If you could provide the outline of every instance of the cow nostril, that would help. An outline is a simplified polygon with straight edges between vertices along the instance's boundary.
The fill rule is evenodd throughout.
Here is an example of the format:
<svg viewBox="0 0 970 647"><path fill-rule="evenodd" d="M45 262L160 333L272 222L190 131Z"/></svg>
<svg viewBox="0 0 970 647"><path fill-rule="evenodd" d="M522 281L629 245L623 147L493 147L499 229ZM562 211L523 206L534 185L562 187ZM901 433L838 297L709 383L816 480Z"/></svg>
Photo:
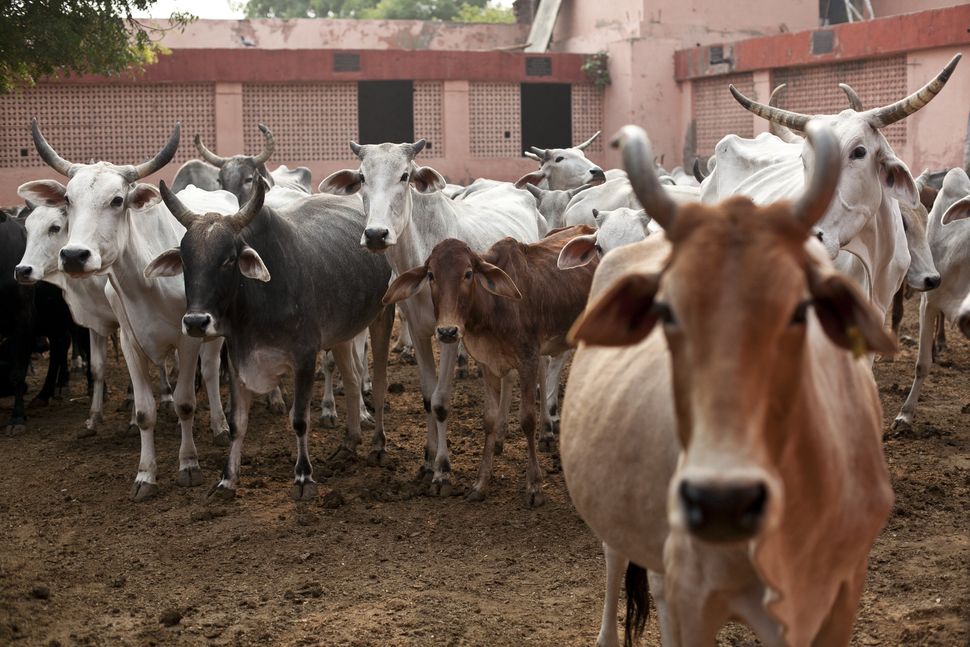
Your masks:
<svg viewBox="0 0 970 647"><path fill-rule="evenodd" d="M941 281L941 277L939 275L936 275L925 278L924 283L926 290L932 290L940 286Z"/></svg>
<svg viewBox="0 0 970 647"><path fill-rule="evenodd" d="M389 233L387 229L381 228L368 228L363 232L366 238L371 241L381 241L385 239Z"/></svg>
<svg viewBox="0 0 970 647"><path fill-rule="evenodd" d="M30 276L32 272L32 268L29 266L17 266L15 269L15 276L21 278Z"/></svg>
<svg viewBox="0 0 970 647"><path fill-rule="evenodd" d="M679 494L686 517L687 528L693 534L707 541L736 541L748 539L754 535L765 512L768 496L767 487L762 483L739 485L710 485L696 484L685 480L680 485Z"/></svg>
<svg viewBox="0 0 970 647"><path fill-rule="evenodd" d="M819 231L815 233L816 238L821 242L823 241L823 232L821 231Z"/></svg>
<svg viewBox="0 0 970 647"><path fill-rule="evenodd" d="M448 327L438 327L436 331L438 336L439 340L446 341L453 341L457 339L458 333L458 328L453 326Z"/></svg>

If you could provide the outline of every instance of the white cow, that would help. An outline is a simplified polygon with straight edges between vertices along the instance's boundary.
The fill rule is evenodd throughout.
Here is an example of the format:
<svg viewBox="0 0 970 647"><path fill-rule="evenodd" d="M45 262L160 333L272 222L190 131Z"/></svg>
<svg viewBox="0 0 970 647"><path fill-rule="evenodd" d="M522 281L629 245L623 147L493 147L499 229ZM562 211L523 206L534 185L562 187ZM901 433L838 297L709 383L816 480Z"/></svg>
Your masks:
<svg viewBox="0 0 970 647"><path fill-rule="evenodd" d="M606 172L587 158L584 151L601 134L598 130L594 135L584 142L574 147L562 149L543 149L532 147L523 154L539 162L541 169L520 178L519 182L525 181L545 189L566 190L578 187L593 180L602 181L606 179Z"/></svg>
<svg viewBox="0 0 970 647"><path fill-rule="evenodd" d="M499 239L509 236L525 243L538 240L538 214L532 196L511 186L475 193L462 200L452 200L440 193L446 182L436 170L416 165L414 158L424 148L425 140L411 144L350 145L360 160L360 170L342 170L331 175L320 184L319 191L342 195L361 194L368 223L360 242L373 252L385 254L393 272L398 275L424 263L436 244L447 238L459 238L478 252L483 252ZM426 286L413 297L401 303L414 342L427 418L428 432L424 463L420 472L422 477L430 476L432 495L449 496L452 490L451 473L447 443L447 424L451 387L457 355L457 344L442 344L437 373L430 339L436 334L436 319L429 290ZM511 390L504 385L502 415L506 417Z"/></svg>
<svg viewBox="0 0 970 647"><path fill-rule="evenodd" d="M959 324L963 330L965 318L963 306L970 290L970 219L970 180L964 170L954 167L948 172L928 218L927 234L934 261L942 279L938 289L921 294L919 321L919 346L915 378L909 394L893 424L893 429L909 429L912 425L919 396L925 379L928 375L933 363L932 353L937 317L942 316L947 321Z"/></svg>
<svg viewBox="0 0 970 647"><path fill-rule="evenodd" d="M106 295L120 324L122 349L134 388L135 417L141 436L141 459L130 497L137 502L157 494L154 434L157 411L149 379L149 365L162 363L172 349L178 351L179 375L173 398L182 434L177 485L197 486L203 482L193 435L196 363L202 351L202 371L207 386L218 383L220 340L203 345L200 340L183 334L181 320L185 307L185 290L181 277L150 281L143 277L144 268L160 253L178 244L185 230L160 203L158 188L137 181L163 167L176 154L181 127L177 125L167 145L152 159L138 166L119 166L108 163L74 164L60 157L48 143L33 120L32 127L33 140L42 159L55 170L70 179L66 186L54 181L28 182L17 191L31 202L66 209L69 227L69 242L59 251L59 268L76 280L98 274L107 274ZM236 209L235 201L221 193L210 193L196 189L185 198L197 211L231 213ZM215 438L227 442L229 429L218 391L209 391L210 421Z"/></svg>
<svg viewBox="0 0 970 647"><path fill-rule="evenodd" d="M598 645L618 646L615 618L622 569L629 558L628 599L628 631L643 627L646 579L655 601L664 646L713 646L719 628L733 616L747 623L765 646L847 646L865 579L867 554L890 511L893 498L881 445L881 408L871 371L848 351L892 350L893 344L877 314L851 282L835 273L817 240L805 241L836 191L840 152L835 136L825 126L805 126L820 163L805 193L794 202L760 207L740 196L713 206L696 204L679 207L664 194L652 170L648 143L641 129L624 128L624 160L642 203L666 233L606 254L597 272L588 307L570 333L579 343L565 397L561 444L564 475L577 511L605 543L608 564L607 595Z"/></svg>
<svg viewBox="0 0 970 647"><path fill-rule="evenodd" d="M562 248L558 261L558 267L563 270L586 265L597 257L601 258L614 249L641 241L650 234L661 231L661 227L648 216L644 210L623 209L601 212L594 210L594 218L598 227L594 233L575 237Z"/></svg>

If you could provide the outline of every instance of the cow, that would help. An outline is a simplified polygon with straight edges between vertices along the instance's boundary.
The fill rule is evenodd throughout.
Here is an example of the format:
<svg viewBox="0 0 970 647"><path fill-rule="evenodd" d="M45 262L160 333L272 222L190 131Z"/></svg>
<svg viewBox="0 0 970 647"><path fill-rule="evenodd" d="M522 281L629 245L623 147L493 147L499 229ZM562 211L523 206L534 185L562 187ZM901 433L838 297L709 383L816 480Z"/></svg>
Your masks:
<svg viewBox="0 0 970 647"><path fill-rule="evenodd" d="M947 173L941 189L929 214L927 235L934 260L942 278L940 286L932 292L924 292L921 296L919 323L919 344L915 378L910 391L891 427L895 430L906 430L911 429L919 396L924 382L933 364L933 350L937 329L937 317L963 326L961 306L970 289L970 265L967 248L970 243L970 196L970 179L962 169L954 168Z"/></svg>
<svg viewBox="0 0 970 647"><path fill-rule="evenodd" d="M181 191L190 185L194 185L198 188L209 191L214 191L221 188L219 181L219 168L200 160L193 159L186 162L179 168L173 181L172 190L177 193Z"/></svg>
<svg viewBox="0 0 970 647"><path fill-rule="evenodd" d="M35 203L66 210L68 225L68 242L58 252L58 268L76 281L103 273L109 278L105 293L120 324L120 341L134 389L135 419L142 439L139 466L129 497L134 501L143 501L158 495L154 434L157 410L149 379L149 364L160 365L173 348L178 353L179 375L173 398L182 433L176 484L183 487L201 485L201 473L193 433L195 406L195 370L201 352L204 383L218 385L220 342L203 345L199 340L182 333L180 323L185 301L184 285L177 280L147 281L142 274L144 267L161 251L176 243L183 228L160 203L158 188L138 181L169 163L178 148L181 129L177 123L166 145L151 159L138 165L117 165L106 162L79 164L63 159L44 138L35 119L31 123L33 141L42 160L69 180L66 186L51 180L32 181L18 187L19 195ZM209 391L210 425L216 443L228 438L228 425L218 392ZM235 198L227 194L197 190L198 206L224 212L234 209Z"/></svg>
<svg viewBox="0 0 970 647"><path fill-rule="evenodd" d="M249 199L235 215L226 217L216 213L194 213L161 183L162 200L186 230L178 245L156 256L144 269L145 278L158 279L183 275L186 298L182 327L187 334L200 339L228 338L232 411L230 456L219 481L210 492L210 498L234 498L238 484L242 449L253 395L271 392L288 369L294 372L294 398L289 418L299 447L291 496L297 500L309 500L317 494L308 448L308 416L318 351L331 347L345 380L349 427L340 447L354 454L361 440L359 412L356 406L359 387L352 365L353 338L369 325L374 346L376 427L369 463L387 464L383 423L383 403L386 390L386 367L394 308L384 308L380 302L391 275L385 259L362 251L355 245L364 231L364 219L355 201L320 195L286 209L264 207L265 182L257 180Z"/></svg>
<svg viewBox="0 0 970 647"><path fill-rule="evenodd" d="M535 197L538 212L543 216L546 228L550 230L558 229L563 227L563 215L568 204L578 194L602 183L601 181L593 181L568 190L556 190L544 189L528 182L521 183L517 182L515 187L525 189Z"/></svg>
<svg viewBox="0 0 970 647"><path fill-rule="evenodd" d="M843 249L854 255L872 281L870 296L879 311L886 312L910 265L910 259L898 203L913 204L917 199L916 184L904 163L898 159L879 130L918 111L942 90L960 59L959 53L925 86L911 95L891 104L859 112L849 109L837 115L818 115L813 118L825 121L836 133L846 153L838 194L825 216L816 225L813 233L823 244L833 260ZM802 190L810 151L804 144L789 144L766 132L753 140L744 140L730 134L717 144L715 169L702 186L702 199L713 203L729 195L746 195L763 204L795 195ZM813 117L752 101L731 85L731 94L746 109L768 120L798 131ZM852 261L843 256L840 267L851 266ZM913 288L930 289L929 284Z"/></svg>
<svg viewBox="0 0 970 647"><path fill-rule="evenodd" d="M658 224L652 221L645 211L622 208L612 211L600 212L595 209L593 215L598 228L592 233L575 237L564 246L557 261L559 269L570 269L587 265L614 249L641 241L648 235L661 230Z"/></svg>
<svg viewBox="0 0 970 647"><path fill-rule="evenodd" d="M649 144L643 130L629 125L620 132L624 162L641 204L665 232L606 254L594 279L589 304L569 334L578 344L564 402L561 443L564 476L576 509L606 545L608 591L598 645L617 645L615 615L620 572L628 559L628 638L644 625L647 582L656 603L664 645L713 645L719 628L732 616L746 622L765 645L848 645L865 578L868 551L891 511L893 496L881 444L881 406L872 373L861 356L870 351L891 352L895 345L878 314L850 279L835 273L824 249L811 234L837 191L841 155L837 137L825 123L803 123L812 152L806 191L794 200L759 206L743 195L715 204L675 204L662 190L653 173Z"/></svg>
<svg viewBox="0 0 970 647"><path fill-rule="evenodd" d="M426 287L430 290L436 318L435 335L441 344L455 344L460 340L483 369L486 387L485 442L478 478L466 497L472 501L484 501L491 476L493 456L500 452L505 439L508 390L502 391L502 381L513 369L518 373L520 389L519 425L527 441L528 461L526 476L527 503L531 508L543 504L542 473L536 456L535 427L535 393L538 388L540 403L545 403L545 381L540 370L542 356L561 355L569 346L565 340L566 333L585 305L596 263L566 275L559 272L556 262L564 245L575 236L591 234L592 227L580 226L557 231L537 242L527 244L505 237L480 256L461 240L446 239L435 246L425 263L399 275L390 286L384 298L384 303L397 303L413 296Z"/></svg>
<svg viewBox="0 0 970 647"><path fill-rule="evenodd" d="M539 162L540 169L520 178L518 182L527 182L547 189L558 190L566 190L578 187L590 181L605 181L607 176L603 169L589 160L583 152L601 134L598 130L594 135L584 142L573 147L561 149L542 149L534 146L522 154Z"/></svg>
<svg viewBox="0 0 970 647"><path fill-rule="evenodd" d="M413 143L362 145L351 142L351 149L361 162L358 170L341 170L330 175L318 186L321 192L342 195L361 194L367 223L358 243L375 254L384 254L394 273L399 275L425 262L435 245L449 237L464 240L475 252L483 252L500 238L510 236L521 242L534 242L539 239L538 214L532 196L511 186L476 193L463 200L452 200L443 195L444 178L432 168L417 165L414 160L425 146L425 139ZM447 423L451 387L457 355L457 344L441 345L437 372L431 342L436 326L430 290L426 287L399 305L408 323L419 368L428 432L424 461L417 475L422 479L431 476L430 494L448 497L453 491L447 441Z"/></svg>

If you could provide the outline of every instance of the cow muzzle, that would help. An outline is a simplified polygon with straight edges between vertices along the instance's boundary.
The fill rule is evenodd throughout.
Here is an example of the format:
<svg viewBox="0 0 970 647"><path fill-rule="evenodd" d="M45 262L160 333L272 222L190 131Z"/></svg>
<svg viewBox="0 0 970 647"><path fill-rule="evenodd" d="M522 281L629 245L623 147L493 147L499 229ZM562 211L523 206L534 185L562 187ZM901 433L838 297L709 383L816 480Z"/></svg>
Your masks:
<svg viewBox="0 0 970 647"><path fill-rule="evenodd" d="M730 543L750 540L759 531L768 506L769 492L766 483L761 481L745 482L721 482L715 483L683 479L679 485L677 493L687 531L692 535L702 540L714 543Z"/></svg>
<svg viewBox="0 0 970 647"><path fill-rule="evenodd" d="M383 251L394 242L389 240L389 230L385 228L373 227L364 230L361 242L369 251Z"/></svg>
<svg viewBox="0 0 970 647"><path fill-rule="evenodd" d="M442 326L436 328L436 336L439 342L447 344L457 343L461 337L461 330L456 326Z"/></svg>
<svg viewBox="0 0 970 647"><path fill-rule="evenodd" d="M62 248L59 253L59 265L61 270L72 276L81 276L90 274L100 269L100 259L96 259L89 248L71 246Z"/></svg>
<svg viewBox="0 0 970 647"><path fill-rule="evenodd" d="M183 316L182 323L183 333L193 337L202 338L212 337L216 336L214 321L213 317L207 313L188 313Z"/></svg>
<svg viewBox="0 0 970 647"><path fill-rule="evenodd" d="M606 178L604 170L599 167L594 167L590 170L591 178L589 181L605 182Z"/></svg>
<svg viewBox="0 0 970 647"><path fill-rule="evenodd" d="M24 285L32 285L43 278L42 274L34 271L34 267L30 265L19 265L15 267L14 276L17 282Z"/></svg>

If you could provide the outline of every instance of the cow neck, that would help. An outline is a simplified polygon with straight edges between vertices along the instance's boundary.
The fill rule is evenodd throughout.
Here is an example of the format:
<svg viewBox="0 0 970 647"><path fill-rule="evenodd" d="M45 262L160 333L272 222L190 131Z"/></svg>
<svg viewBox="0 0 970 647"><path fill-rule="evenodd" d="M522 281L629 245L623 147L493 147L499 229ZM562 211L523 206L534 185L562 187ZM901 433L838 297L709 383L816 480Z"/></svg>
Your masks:
<svg viewBox="0 0 970 647"><path fill-rule="evenodd" d="M902 220L897 201L884 194L878 212L871 216L857 235L841 248L856 256L863 265L869 278L869 299L884 317L903 280L910 261ZM906 253L900 255L900 249Z"/></svg>
<svg viewBox="0 0 970 647"><path fill-rule="evenodd" d="M138 212L128 209L126 213L128 228L127 240L122 241L122 247L118 257L108 270L109 276L113 277L116 290L121 294L128 293L131 289L142 290L150 290L157 282L144 277L144 269L150 263L163 251L178 246L185 230L161 204Z"/></svg>
<svg viewBox="0 0 970 647"><path fill-rule="evenodd" d="M406 226L398 235L397 243L386 250L386 257L393 271L398 275L413 268L424 264L436 245L447 238L461 238L457 214L453 202L438 191L428 194L424 194L411 190L411 213Z"/></svg>

